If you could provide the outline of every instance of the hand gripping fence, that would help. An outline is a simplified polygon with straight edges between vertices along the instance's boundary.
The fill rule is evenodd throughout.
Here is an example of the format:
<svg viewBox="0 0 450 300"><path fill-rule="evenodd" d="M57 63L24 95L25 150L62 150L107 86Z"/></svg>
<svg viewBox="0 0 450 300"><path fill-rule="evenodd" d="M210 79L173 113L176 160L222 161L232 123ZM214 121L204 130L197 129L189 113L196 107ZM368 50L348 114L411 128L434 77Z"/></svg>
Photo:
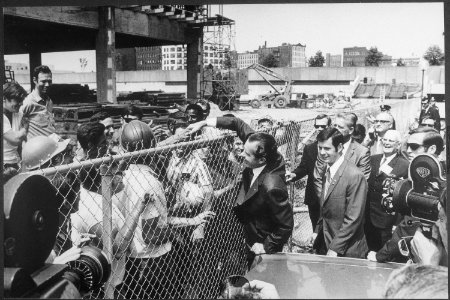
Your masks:
<svg viewBox="0 0 450 300"><path fill-rule="evenodd" d="M233 214L232 208L237 195L241 176L242 166L234 162L231 156L235 135L228 131L204 131L200 139L131 152L126 152L111 156L76 162L31 172L46 176L54 185L61 200L59 230L54 250L57 256L80 242L97 246L104 251L112 262L112 276L102 288L91 292L87 298L137 298L141 299L180 298L217 298L221 282L231 274L246 274L246 248L242 227ZM298 122L278 122L269 132L275 136L278 146L287 163L287 169L292 171L300 162L303 143L312 143L317 135L312 133L314 123L312 119ZM283 250L289 252L311 252L305 242L313 232L307 206L303 204L306 177L288 185L289 198L294 210L294 233ZM369 127L366 111L356 111L360 123ZM374 107L372 114L379 110Z"/></svg>

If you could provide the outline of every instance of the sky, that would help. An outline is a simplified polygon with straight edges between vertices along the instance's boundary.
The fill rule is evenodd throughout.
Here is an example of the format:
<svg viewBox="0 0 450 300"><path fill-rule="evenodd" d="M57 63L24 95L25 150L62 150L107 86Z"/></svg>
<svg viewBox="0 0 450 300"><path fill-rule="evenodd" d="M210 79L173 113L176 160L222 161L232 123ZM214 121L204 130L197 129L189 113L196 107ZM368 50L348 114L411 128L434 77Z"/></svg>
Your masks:
<svg viewBox="0 0 450 300"><path fill-rule="evenodd" d="M421 57L429 46L437 45L444 50L444 22L443 3L338 3L333 4L265 4L223 5L223 15L236 21L234 28L235 34L234 38L229 38L232 44L231 48L239 52L255 50L266 42L269 47L276 46L286 43L306 45L306 57L312 56L320 49L323 53L342 54L345 47L361 46L369 48L375 46L385 54L390 55L394 58ZM52 65L57 70L81 71L79 59L86 58L88 63L84 71L89 72L95 71L95 51L77 51L61 53L44 53L42 58L43 64ZM5 55L5 61L28 63L28 55ZM218 5L212 5L211 10L212 15L220 12Z"/></svg>

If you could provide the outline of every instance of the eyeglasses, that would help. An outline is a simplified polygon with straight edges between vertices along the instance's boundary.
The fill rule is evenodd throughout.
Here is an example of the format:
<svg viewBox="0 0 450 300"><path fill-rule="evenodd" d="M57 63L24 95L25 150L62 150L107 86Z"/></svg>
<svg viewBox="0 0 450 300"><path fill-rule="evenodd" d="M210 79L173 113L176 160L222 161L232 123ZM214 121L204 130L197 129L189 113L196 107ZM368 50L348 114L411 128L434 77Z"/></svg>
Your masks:
<svg viewBox="0 0 450 300"><path fill-rule="evenodd" d="M414 151L416 150L420 147L424 145L416 143L407 143L407 148L412 148L410 149Z"/></svg>
<svg viewBox="0 0 450 300"><path fill-rule="evenodd" d="M317 129L321 128L322 129L326 129L327 125L315 125L313 126Z"/></svg>
<svg viewBox="0 0 450 300"><path fill-rule="evenodd" d="M244 276L238 275L230 275L222 282L221 287L221 295L226 299L233 299L238 295L242 293L242 289L244 285L248 284L249 286L249 281Z"/></svg>
<svg viewBox="0 0 450 300"><path fill-rule="evenodd" d="M390 121L386 120L376 120L373 122L378 123L390 123Z"/></svg>

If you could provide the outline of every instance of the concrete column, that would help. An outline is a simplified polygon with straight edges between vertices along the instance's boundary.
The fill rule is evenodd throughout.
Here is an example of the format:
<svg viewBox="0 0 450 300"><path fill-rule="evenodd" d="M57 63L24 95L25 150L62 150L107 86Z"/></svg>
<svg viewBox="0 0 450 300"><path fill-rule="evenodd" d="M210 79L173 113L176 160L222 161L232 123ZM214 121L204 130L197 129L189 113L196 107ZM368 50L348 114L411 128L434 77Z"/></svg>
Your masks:
<svg viewBox="0 0 450 300"><path fill-rule="evenodd" d="M30 76L31 90L33 90L35 85L34 86L33 77L33 70L37 67L41 65L42 65L42 59L41 52L36 52L38 51L31 52L30 50L29 57L29 66Z"/></svg>
<svg viewBox="0 0 450 300"><path fill-rule="evenodd" d="M204 29L200 28L193 29L187 30L187 34L189 42L187 44L187 99L195 99L200 97L201 90L200 86L202 77L203 69L203 30Z"/></svg>
<svg viewBox="0 0 450 300"><path fill-rule="evenodd" d="M117 103L116 96L116 77L115 54L115 12L114 7L98 7L99 17L99 28L96 41L96 66L97 88L97 102L102 102Z"/></svg>

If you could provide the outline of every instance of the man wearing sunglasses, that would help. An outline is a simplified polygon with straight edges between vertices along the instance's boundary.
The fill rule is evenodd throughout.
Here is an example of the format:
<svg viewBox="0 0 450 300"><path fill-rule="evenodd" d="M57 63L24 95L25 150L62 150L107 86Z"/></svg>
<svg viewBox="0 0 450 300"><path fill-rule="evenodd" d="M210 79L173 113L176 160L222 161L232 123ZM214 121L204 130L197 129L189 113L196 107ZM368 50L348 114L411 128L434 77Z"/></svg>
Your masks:
<svg viewBox="0 0 450 300"><path fill-rule="evenodd" d="M440 117L439 111L436 107L431 105L429 99L425 97L424 97L421 102L421 110L419 118L419 124L422 124L422 120L427 116L434 120L435 120L435 124L434 128L439 132L441 130Z"/></svg>
<svg viewBox="0 0 450 300"><path fill-rule="evenodd" d="M382 112L377 115L372 127L369 128L368 133L364 141L363 140L363 145L369 148L371 155L382 154L383 152L383 147L382 140L385 133L389 130L393 128L394 119L390 113L386 112Z"/></svg>
<svg viewBox="0 0 450 300"><path fill-rule="evenodd" d="M391 238L393 226L400 221L397 214L393 215L387 215L381 206L381 200L383 196L383 182L389 177L403 178L404 179L408 177L408 170L409 162L399 152L401 137L400 131L392 130L388 130L384 135L382 140L383 150L383 154L379 154L371 156L371 174L368 181L368 189L366 209L365 233L370 251L379 251L385 243Z"/></svg>
<svg viewBox="0 0 450 300"><path fill-rule="evenodd" d="M318 143L316 139L315 143L307 144L304 148L300 164L298 166L292 173L288 171L286 173L286 182L301 180L300 179L307 175L308 177L305 192L304 202L308 207L308 209L313 231L319 219L320 207L319 199L314 189L314 168L318 154ZM331 119L328 115L320 114L315 119L315 126L316 132L320 132L331 125Z"/></svg>
<svg viewBox="0 0 450 300"><path fill-rule="evenodd" d="M412 236L416 233L416 231L420 226L420 221L416 218L406 215L403 218L393 232L390 240L386 242L378 252L369 252L368 259L373 261L384 262L406 262L407 258L402 255L399 250L398 243L403 237ZM435 129L428 127L420 127L411 131L407 141L406 157L410 162L419 154L427 153L437 158L443 149L443 140L439 133ZM443 170L447 170L444 166Z"/></svg>

